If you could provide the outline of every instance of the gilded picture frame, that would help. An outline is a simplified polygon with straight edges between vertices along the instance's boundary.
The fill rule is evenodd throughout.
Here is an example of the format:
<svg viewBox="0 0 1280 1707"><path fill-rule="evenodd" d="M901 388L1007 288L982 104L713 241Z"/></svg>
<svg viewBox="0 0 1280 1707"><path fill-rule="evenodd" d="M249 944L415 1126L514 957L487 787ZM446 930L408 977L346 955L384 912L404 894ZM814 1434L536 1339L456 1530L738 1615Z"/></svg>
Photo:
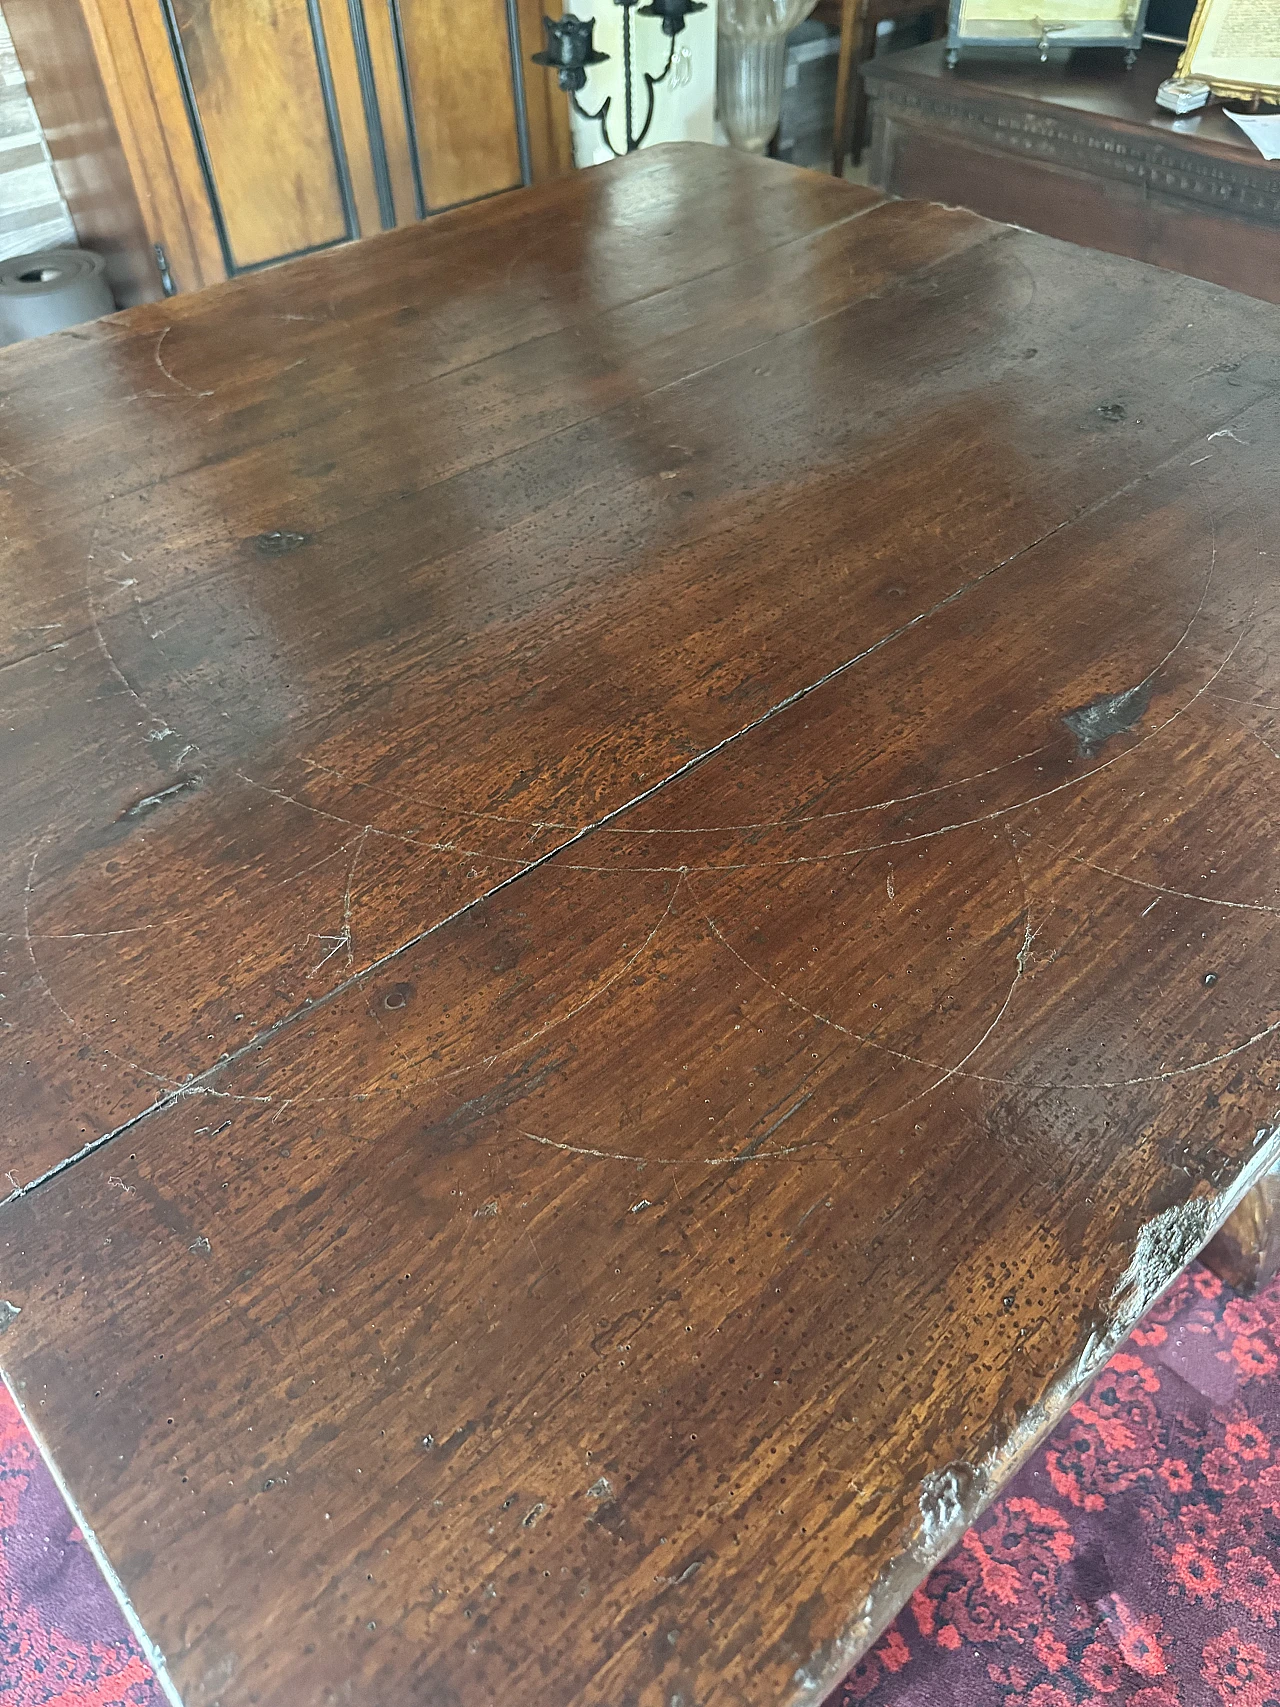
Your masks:
<svg viewBox="0 0 1280 1707"><path fill-rule="evenodd" d="M1198 0L1185 49L1179 59L1176 74L1177 78L1193 78L1209 85L1214 94L1222 97L1248 100L1259 96L1270 101L1280 102L1280 52L1257 57L1257 69L1268 68L1266 77L1238 77L1215 73L1214 66L1247 64L1248 56L1227 58L1212 52L1227 22L1234 17L1241 17L1248 23L1257 0Z"/></svg>

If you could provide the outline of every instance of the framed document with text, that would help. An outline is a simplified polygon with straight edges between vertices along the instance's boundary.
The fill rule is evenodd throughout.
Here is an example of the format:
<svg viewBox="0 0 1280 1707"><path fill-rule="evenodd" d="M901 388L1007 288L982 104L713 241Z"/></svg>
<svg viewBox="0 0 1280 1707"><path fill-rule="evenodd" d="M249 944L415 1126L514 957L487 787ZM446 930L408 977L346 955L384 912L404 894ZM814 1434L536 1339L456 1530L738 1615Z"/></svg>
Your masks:
<svg viewBox="0 0 1280 1707"><path fill-rule="evenodd" d="M1199 0L1190 30L1187 48L1178 62L1177 77L1197 79L1208 84L1216 95L1248 98L1257 95L1280 102L1280 0Z"/></svg>

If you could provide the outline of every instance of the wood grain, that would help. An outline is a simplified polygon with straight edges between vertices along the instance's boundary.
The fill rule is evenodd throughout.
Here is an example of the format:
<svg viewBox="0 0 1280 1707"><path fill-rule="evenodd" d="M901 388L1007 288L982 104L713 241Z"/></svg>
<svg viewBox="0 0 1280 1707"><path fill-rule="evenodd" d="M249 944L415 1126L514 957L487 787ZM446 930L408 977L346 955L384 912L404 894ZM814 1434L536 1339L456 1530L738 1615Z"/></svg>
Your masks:
<svg viewBox="0 0 1280 1707"><path fill-rule="evenodd" d="M469 0L465 32L460 29L454 10L438 0L400 0L406 58L424 191L428 210L437 210L517 186L521 183L505 0Z"/></svg>
<svg viewBox="0 0 1280 1707"><path fill-rule="evenodd" d="M341 240L347 231L306 0L175 0L174 8L234 265L245 267Z"/></svg>
<svg viewBox="0 0 1280 1707"><path fill-rule="evenodd" d="M9 366L3 401L6 525L15 549L5 568L8 680L22 701L7 744L3 948L8 1025L4 1088L31 1119L6 1123L1 1170L26 1183L165 1092L167 1069L101 1038L68 1079L67 1069L98 1024L23 946L23 928L42 934L35 890L81 837L99 882L121 833L142 854L176 800L169 788L216 774L251 807L296 817L311 838L322 822L254 786L262 782L296 793L300 778L259 772L256 751L288 752L288 730L298 716L365 715L346 651L353 637L375 680L385 675L393 626L405 643L388 679L414 748L421 707L414 677L426 669L459 698L460 725L482 731L502 777L485 788L499 795L511 781L480 678L453 649L520 599L529 636L566 600L559 515L587 516L622 463L602 440L595 481L579 493L579 467L562 459L563 433L591 437L593 421L667 386L711 350L738 354L797 316L787 297L807 271L803 243L875 200L777 168L735 199L714 239L701 243L695 199L742 187L741 167L726 151L658 152L629 178L635 228L613 223L614 176L562 181L540 201L493 205L372 240L331 267L321 258L26 349ZM690 540L712 512L672 497L661 442L631 481L639 514ZM630 797L650 739L677 762L691 750L693 728L637 728L632 757L601 750L598 789L616 806ZM561 710L553 687L545 710L529 706L528 747L559 769L572 747L597 744L571 699ZM310 921L286 921L282 953L315 995L348 975L343 954L309 977L320 958ZM576 330L611 313L632 323L583 376ZM740 725L742 707L700 694L687 712L718 739ZM53 715L62 726L55 772L35 773L19 755ZM720 272L742 274L743 307L708 343ZM451 874L445 896L423 869L425 906L479 893L470 865L438 860ZM544 569L539 577L503 573L507 539L530 533ZM908 218L901 241L922 261L974 227L968 220L936 239ZM294 613L315 605L330 641L305 664ZM390 614L404 576L416 571L423 601L409 626ZM819 301L828 309L844 299L850 265L837 248ZM87 937L74 925L69 943L142 947L131 917L128 936ZM289 1012L291 980L264 986L268 1014ZM299 551L261 550L259 540L278 532L309 540ZM608 545L580 584L608 592ZM547 243L547 217L585 229L580 239ZM496 448L518 453L508 482L494 486ZM755 305L744 287L765 266L776 283ZM600 271L584 277L580 251L588 226ZM238 1033L255 1012L237 1002L222 1017ZM209 1026L179 1026L203 1058ZM21 571L32 555L51 566L39 583ZM880 288L892 273L873 259L866 288ZM202 973L198 1014L220 998ZM444 407L471 436L439 431ZM757 676L758 660L739 653L739 678ZM503 692L524 695L517 660ZM761 679L748 692L758 706L771 685ZM676 294L667 331L662 287ZM64 1041L37 1042L51 1021ZM160 794L160 809L130 812Z"/></svg>
<svg viewBox="0 0 1280 1707"><path fill-rule="evenodd" d="M123 307L158 298L162 293L154 256L83 15L75 0L9 0L5 15L50 152L58 182L81 244L102 253L107 263L107 274L116 302Z"/></svg>
<svg viewBox="0 0 1280 1707"><path fill-rule="evenodd" d="M59 790L15 776L11 1022L43 1050L46 1071L15 1070L9 1087L32 1120L10 1125L4 1166L25 1183L203 1067L211 1033L220 1055L351 970L317 938L341 933L340 844L325 813L353 817L366 779L422 794L427 811L374 845L406 867L381 937L366 908L361 963L398 946L401 904L431 923L751 719L898 617L894 599L834 614L810 565L845 560L854 503L866 561L885 559L917 475L884 451L884 423L902 419L901 369L927 346L880 298L894 274L921 274L977 243L964 289L998 291L980 222L884 209L875 246L853 221L748 261L773 231L763 184L726 220L719 250L689 249L692 209L672 228L677 152L634 178L636 200L669 235L646 263L628 238L609 254L599 225L592 241L622 299L591 377L583 376L580 316L601 305L573 294L574 253L535 242L527 273L508 259L542 230L530 203L527 232L498 208L440 231L379 240L386 265L318 269L332 287L325 314L299 322L295 287L237 286L259 305L234 335L224 315L158 313L140 336L128 385L160 390L127 406L156 414L157 430L122 441L108 412L91 448L78 433L71 453L82 472L96 458L105 499L71 522L58 499L28 547L69 566L61 597L27 613L28 718L35 719L59 672L77 672L67 711L85 705L107 753L69 729ZM1184 439L1183 420L1107 432L1092 402L1099 380L1067 338L1029 359L1014 314L1004 387L1020 390L1032 360L1070 405L1043 458L1024 467L1013 504L1002 440L984 459L967 450L969 500L938 499L920 593L944 593L956 562L1008 556L1106 489L1119 464L1129 478ZM809 364L841 361L859 382L831 426L843 441L822 523L805 522L766 570L736 551L708 590L700 540L722 537L755 484L760 517L786 492L788 518L810 488ZM267 840L254 859L214 873L219 955L191 953L189 886L213 844L238 846L245 814ZM634 633L635 665L612 685L575 680L580 639L570 609L598 635ZM1133 334L1121 315L1097 345L1108 380L1163 362L1172 377L1186 352ZM357 666L377 677L390 657L395 675L378 690L388 749L375 776L353 760L370 713L365 692L349 695ZM1188 406L1210 431L1260 388L1226 371L1200 381ZM971 353L952 375L959 392L991 372L991 353L966 306L938 324L936 349L967 336ZM32 409L23 427L28 467L56 469L68 404L52 391L47 441ZM488 824L525 777L538 776L539 841ZM621 520L565 575L561 539L591 532L604 489L627 497ZM259 877L302 872L322 855L327 863L281 894L266 954ZM262 970L231 997L211 965L262 945ZM813 220L866 204L842 189L802 179ZM174 406L199 420L206 448L190 468L171 430ZM700 195L740 179L730 156L696 154ZM763 583L775 589L751 623L714 600ZM408 574L429 599L418 625L389 616ZM438 746L423 749L419 721L436 698L452 709ZM509 321L493 319L483 279L510 275ZM1198 334L1208 368L1222 348L1223 326L1209 313ZM1031 274L1011 304L1056 302L1052 284ZM279 529L307 542L299 551L265 555L257 542ZM789 360L757 375L759 343L782 337ZM717 665L689 680L689 647L715 644ZM42 657L34 637L57 615L66 643ZM87 1069L71 1084L62 1075L67 1043L87 1050ZM513 537L539 574L503 572ZM187 990L176 1027L161 965ZM29 476L18 489L32 519L45 492ZM114 1046L124 1000L137 1053ZM671 383L711 358L709 374L671 396ZM332 324L345 325L330 378L324 351ZM751 422L765 401L777 425L757 439ZM35 966L20 939L23 922L43 941ZM175 803L182 837L158 860ZM437 315L425 328L414 305L426 290ZM293 725L304 705L312 732L300 750ZM771 613L784 598L794 616L781 634ZM725 289L737 280L740 309L725 314ZM612 180L591 179L602 215ZM623 717L623 732L602 743L597 730ZM869 480L882 495L868 508L858 483ZM303 599L316 616L294 634ZM648 294L666 266L670 290Z"/></svg>
<svg viewBox="0 0 1280 1707"><path fill-rule="evenodd" d="M349 173L356 210L357 236L371 236L384 228L374 171L369 122L359 75L349 0L317 0L323 27L325 48L332 75L342 149Z"/></svg>
<svg viewBox="0 0 1280 1707"><path fill-rule="evenodd" d="M396 215L396 224L408 224L419 217L413 151L392 21L391 0L369 0L362 5Z"/></svg>
<svg viewBox="0 0 1280 1707"><path fill-rule="evenodd" d="M219 203L212 203L162 9L154 0L128 0L106 8L96 0L60 0L55 10L16 0L14 28L23 46L67 195L83 239L106 252L118 297L131 304L160 294L152 246L161 245L178 289L194 290L227 274L216 214L223 216L233 271L342 240L347 224L308 0L256 0L249 6L217 0L181 0L174 6ZM332 81L338 150L350 180L354 234L373 234L383 227L373 140L381 132L394 224L419 218L419 176L431 211L518 185L520 172L505 0L488 0L484 18L468 21L465 53L459 54L454 15L436 0L409 0L401 7L412 114L406 103L389 0L368 0L354 15L364 20L376 123L369 121L348 0L314 0L319 32ZM528 64L525 75L532 178L545 182L572 169L567 105L548 73ZM523 3L522 30L535 47L540 36L539 7Z"/></svg>
<svg viewBox="0 0 1280 1707"><path fill-rule="evenodd" d="M161 9L131 0L120 6L103 6L99 0L80 0L106 93L150 239L163 247L177 289L194 290L223 277L226 269Z"/></svg>
<svg viewBox="0 0 1280 1707"><path fill-rule="evenodd" d="M2 358L8 534L45 577L6 573L5 1071L14 1181L59 1169L0 1213L1 1365L190 1704L319 1700L747 1704L820 1699L1277 1151L1273 815L1277 607L1266 544L1276 522L1280 403L1273 309L938 207L883 205L818 175L689 146L662 150L373 241L234 283Z"/></svg>

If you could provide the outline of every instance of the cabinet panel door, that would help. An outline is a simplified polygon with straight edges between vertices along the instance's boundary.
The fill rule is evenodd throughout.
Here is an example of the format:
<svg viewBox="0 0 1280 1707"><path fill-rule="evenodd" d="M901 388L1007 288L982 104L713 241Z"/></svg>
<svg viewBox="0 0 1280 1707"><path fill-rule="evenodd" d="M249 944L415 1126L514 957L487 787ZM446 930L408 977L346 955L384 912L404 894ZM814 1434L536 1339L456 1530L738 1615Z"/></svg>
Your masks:
<svg viewBox="0 0 1280 1707"><path fill-rule="evenodd" d="M341 241L358 231L319 0L165 0L175 52L204 161L231 272Z"/></svg>
<svg viewBox="0 0 1280 1707"><path fill-rule="evenodd" d="M359 236L367 236L397 224L383 143L378 105L361 0L315 0L323 27L336 106L338 129L350 179Z"/></svg>
<svg viewBox="0 0 1280 1707"><path fill-rule="evenodd" d="M409 112L408 79L397 0L356 0L363 20L377 105L379 133L393 199L395 224L403 225L423 216L425 207Z"/></svg>
<svg viewBox="0 0 1280 1707"><path fill-rule="evenodd" d="M507 188L572 169L566 105L551 73L528 63L542 36L540 0L465 0L465 16L455 0L78 0L149 238L161 248L178 289L193 289L230 273L338 242Z"/></svg>
<svg viewBox="0 0 1280 1707"><path fill-rule="evenodd" d="M522 184L522 170L506 0L468 0L465 9L452 0L391 0L393 19L399 26L426 211L433 211Z"/></svg>
<svg viewBox="0 0 1280 1707"><path fill-rule="evenodd" d="M531 178L533 182L544 182L573 171L568 98L559 88L555 72L531 63L531 55L543 46L542 18L545 9L544 0L519 0L517 5L530 147Z"/></svg>

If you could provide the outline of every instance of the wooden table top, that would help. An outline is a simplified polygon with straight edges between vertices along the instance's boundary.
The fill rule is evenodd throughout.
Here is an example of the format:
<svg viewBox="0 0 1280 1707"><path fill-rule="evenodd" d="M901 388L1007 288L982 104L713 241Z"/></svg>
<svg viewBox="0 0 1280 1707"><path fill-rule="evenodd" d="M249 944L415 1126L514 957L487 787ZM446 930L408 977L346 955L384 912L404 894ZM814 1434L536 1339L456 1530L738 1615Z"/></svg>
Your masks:
<svg viewBox="0 0 1280 1707"><path fill-rule="evenodd" d="M895 202L733 152L678 146L0 354L3 1086L0 1365L183 1699L194 1704L771 1704L820 1699L1277 1151L1276 767L1280 765L1280 599L1271 557L1280 517L1280 311L1215 288L937 207Z"/></svg>

